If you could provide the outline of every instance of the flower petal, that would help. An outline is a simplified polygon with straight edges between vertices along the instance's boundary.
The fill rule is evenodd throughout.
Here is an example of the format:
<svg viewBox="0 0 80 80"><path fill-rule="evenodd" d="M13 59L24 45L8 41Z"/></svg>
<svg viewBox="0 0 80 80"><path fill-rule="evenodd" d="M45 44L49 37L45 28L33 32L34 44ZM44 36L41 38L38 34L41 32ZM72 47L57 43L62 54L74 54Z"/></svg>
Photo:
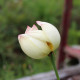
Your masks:
<svg viewBox="0 0 80 80"><path fill-rule="evenodd" d="M37 26L35 24L32 26L32 30L38 30Z"/></svg>
<svg viewBox="0 0 80 80"><path fill-rule="evenodd" d="M39 59L44 57L48 55L51 51L47 44L45 44L47 43L36 39L24 34L24 35L21 36L23 37L19 38L19 42L21 46L21 47L24 52L25 53L29 56L35 59Z"/></svg>
<svg viewBox="0 0 80 80"><path fill-rule="evenodd" d="M49 40L42 30L34 30L36 31L31 31L30 30L29 35L35 38L40 40L49 42Z"/></svg>
<svg viewBox="0 0 80 80"><path fill-rule="evenodd" d="M26 35L30 30L32 28L29 26L27 26L27 28L25 32Z"/></svg>
<svg viewBox="0 0 80 80"><path fill-rule="evenodd" d="M35 24L32 26L32 28L28 26L27 27L26 32L25 30L25 34L27 34L31 31L38 30L38 29Z"/></svg>
<svg viewBox="0 0 80 80"><path fill-rule="evenodd" d="M46 35L53 45L54 46L54 50L59 46L60 42L60 35L58 31L55 26L54 26L51 24L46 22L36 21L37 24L41 26L42 29Z"/></svg>

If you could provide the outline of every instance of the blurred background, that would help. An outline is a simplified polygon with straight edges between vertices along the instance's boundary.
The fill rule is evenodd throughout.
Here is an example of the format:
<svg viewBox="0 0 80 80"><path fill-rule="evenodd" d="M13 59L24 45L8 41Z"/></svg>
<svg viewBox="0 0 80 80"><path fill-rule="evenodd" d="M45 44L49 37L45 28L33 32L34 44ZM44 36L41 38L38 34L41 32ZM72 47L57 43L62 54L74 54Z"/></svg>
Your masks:
<svg viewBox="0 0 80 80"><path fill-rule="evenodd" d="M26 76L39 73L42 72L46 72L52 70L52 66L47 56L46 58L39 60L35 60L30 58L23 53L18 42L18 38L17 40L18 34L24 33L25 29L26 29L27 25L31 26L35 23L36 25L35 21L39 20L41 21L45 21L54 24L58 29L61 33L61 29L62 16L64 8L64 0L0 0L0 80L10 80L15 79ZM73 5L74 5L72 10L71 21L69 32L68 39L68 44L70 45L75 44L80 44L80 1L78 0L73 0Z"/></svg>

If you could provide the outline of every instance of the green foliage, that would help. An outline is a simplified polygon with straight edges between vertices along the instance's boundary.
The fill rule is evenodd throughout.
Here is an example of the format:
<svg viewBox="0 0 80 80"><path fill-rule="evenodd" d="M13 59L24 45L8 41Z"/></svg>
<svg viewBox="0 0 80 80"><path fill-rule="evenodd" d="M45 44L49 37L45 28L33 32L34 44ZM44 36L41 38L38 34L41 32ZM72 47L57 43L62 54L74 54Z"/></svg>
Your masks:
<svg viewBox="0 0 80 80"><path fill-rule="evenodd" d="M71 26L72 26L69 31L69 35L68 42L70 45L79 45L80 43L80 30L77 29L77 25L76 22L73 21Z"/></svg>
<svg viewBox="0 0 80 80"><path fill-rule="evenodd" d="M27 57L23 57L25 56L20 48L17 37L18 35L19 34L24 33L25 30L27 25L28 25L32 26L33 22L34 24L36 20L46 21L51 23L53 24L59 29L61 23L62 17L63 8L64 4L64 0L5 0L0 0L0 80L10 80L16 78L18 78L24 76L30 75L32 74L41 72L50 70L52 69L50 64L48 58L47 58L40 60L33 60ZM74 0L73 5L74 3L74 6L72 12L72 21L71 26L69 32L69 34L68 43L72 45L73 44L79 44L80 42L80 26L79 28L80 22L80 6L80 1L78 0Z"/></svg>

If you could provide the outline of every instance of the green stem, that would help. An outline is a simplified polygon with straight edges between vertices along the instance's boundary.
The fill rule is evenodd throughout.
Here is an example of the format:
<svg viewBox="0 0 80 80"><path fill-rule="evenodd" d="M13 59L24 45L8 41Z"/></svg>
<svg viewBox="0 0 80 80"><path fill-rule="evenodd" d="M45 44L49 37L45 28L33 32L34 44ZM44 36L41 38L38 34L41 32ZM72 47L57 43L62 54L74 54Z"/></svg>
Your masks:
<svg viewBox="0 0 80 80"><path fill-rule="evenodd" d="M59 76L55 63L55 57L52 52L51 54L50 52L49 56L54 69L57 79L58 80L60 80Z"/></svg>

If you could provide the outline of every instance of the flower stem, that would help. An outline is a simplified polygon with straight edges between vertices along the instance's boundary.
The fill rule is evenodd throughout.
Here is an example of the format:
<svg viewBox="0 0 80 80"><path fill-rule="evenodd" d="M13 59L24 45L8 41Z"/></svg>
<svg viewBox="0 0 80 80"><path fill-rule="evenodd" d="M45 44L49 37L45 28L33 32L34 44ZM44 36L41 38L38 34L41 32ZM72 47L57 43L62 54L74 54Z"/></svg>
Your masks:
<svg viewBox="0 0 80 80"><path fill-rule="evenodd" d="M52 52L49 54L50 59L54 69L57 79L58 80L60 80L59 76L55 63L55 57Z"/></svg>

